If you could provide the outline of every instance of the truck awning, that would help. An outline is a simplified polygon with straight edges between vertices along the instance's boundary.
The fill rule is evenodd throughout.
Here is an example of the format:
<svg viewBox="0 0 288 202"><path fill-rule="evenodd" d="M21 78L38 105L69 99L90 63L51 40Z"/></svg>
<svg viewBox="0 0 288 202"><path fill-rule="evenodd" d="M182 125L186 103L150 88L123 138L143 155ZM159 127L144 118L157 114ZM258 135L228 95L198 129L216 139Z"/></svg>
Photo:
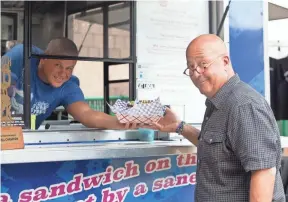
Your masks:
<svg viewBox="0 0 288 202"><path fill-rule="evenodd" d="M269 21L276 20L284 19L288 18L288 5L275 4L278 2L276 1L270 1L269 4L269 8L268 6L269 12Z"/></svg>

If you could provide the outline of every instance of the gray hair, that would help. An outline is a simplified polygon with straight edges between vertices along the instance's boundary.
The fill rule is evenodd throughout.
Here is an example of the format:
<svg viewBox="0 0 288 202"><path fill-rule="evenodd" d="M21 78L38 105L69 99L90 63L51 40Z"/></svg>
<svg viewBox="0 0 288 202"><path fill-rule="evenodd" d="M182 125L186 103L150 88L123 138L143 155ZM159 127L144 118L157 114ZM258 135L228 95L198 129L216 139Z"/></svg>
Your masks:
<svg viewBox="0 0 288 202"><path fill-rule="evenodd" d="M45 54L50 55L56 55L73 56L78 56L79 53L76 45L73 41L67 38L54 38L56 39L52 39L47 46L46 51L45 49Z"/></svg>

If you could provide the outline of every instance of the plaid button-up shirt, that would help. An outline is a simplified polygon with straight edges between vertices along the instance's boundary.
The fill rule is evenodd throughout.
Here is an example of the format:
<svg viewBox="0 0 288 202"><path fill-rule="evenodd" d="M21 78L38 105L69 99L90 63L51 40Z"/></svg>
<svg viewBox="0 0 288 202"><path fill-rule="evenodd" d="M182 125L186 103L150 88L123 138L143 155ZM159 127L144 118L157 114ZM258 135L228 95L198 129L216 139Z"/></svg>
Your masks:
<svg viewBox="0 0 288 202"><path fill-rule="evenodd" d="M265 99L253 89L239 79L238 75L235 75L221 88L214 98L206 100L207 107L199 138L197 153L198 153L197 178L197 183L195 193L195 198L196 202L249 202L249 196L251 171L275 167L277 168L274 191L273 202L285 202L283 186L279 171L281 158L281 147L280 136L275 118L271 109Z"/></svg>

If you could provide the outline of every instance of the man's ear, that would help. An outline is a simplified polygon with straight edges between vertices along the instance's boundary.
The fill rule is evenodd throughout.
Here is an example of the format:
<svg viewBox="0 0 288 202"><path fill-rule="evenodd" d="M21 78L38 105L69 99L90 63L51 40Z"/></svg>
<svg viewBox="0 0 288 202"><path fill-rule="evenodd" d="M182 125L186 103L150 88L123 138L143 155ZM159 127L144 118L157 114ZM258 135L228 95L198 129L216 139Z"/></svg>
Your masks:
<svg viewBox="0 0 288 202"><path fill-rule="evenodd" d="M223 58L224 66L226 67L230 65L230 58L228 56L224 56Z"/></svg>
<svg viewBox="0 0 288 202"><path fill-rule="evenodd" d="M39 64L40 66L44 64L45 63L45 59L40 59Z"/></svg>

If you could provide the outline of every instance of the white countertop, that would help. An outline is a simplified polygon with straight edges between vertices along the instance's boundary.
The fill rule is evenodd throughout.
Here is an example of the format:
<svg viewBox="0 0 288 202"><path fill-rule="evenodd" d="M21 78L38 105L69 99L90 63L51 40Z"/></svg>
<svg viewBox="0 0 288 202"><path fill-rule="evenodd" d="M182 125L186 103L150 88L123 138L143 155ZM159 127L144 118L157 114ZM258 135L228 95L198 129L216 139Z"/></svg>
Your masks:
<svg viewBox="0 0 288 202"><path fill-rule="evenodd" d="M197 153L197 147L196 147L186 139L178 135L172 138L175 141L164 141L144 142L139 141L104 142L96 143L92 141L101 140L118 140L118 138L124 140L134 138L136 137L133 131L116 131L85 129L87 130L53 131L43 131L42 133L39 131L26 132L24 137L26 143L29 143L33 145L26 145L24 150L8 150L0 152L1 160L1 164L10 163L15 163L53 161L76 160L90 159L109 158L145 157L146 156L165 155L169 155L183 153ZM282 148L288 148L288 137L281 136L281 144ZM87 142L82 144L78 142Z"/></svg>
<svg viewBox="0 0 288 202"><path fill-rule="evenodd" d="M164 141L142 142L138 141L134 142L130 141L128 142L114 143L92 144L59 144L36 146L25 146L25 149L9 150L1 151L1 164L22 163L45 162L61 161L74 160L82 160L110 158L123 158L146 157L151 156L174 155L185 153L197 153L197 148L191 145L184 142L172 141Z"/></svg>

